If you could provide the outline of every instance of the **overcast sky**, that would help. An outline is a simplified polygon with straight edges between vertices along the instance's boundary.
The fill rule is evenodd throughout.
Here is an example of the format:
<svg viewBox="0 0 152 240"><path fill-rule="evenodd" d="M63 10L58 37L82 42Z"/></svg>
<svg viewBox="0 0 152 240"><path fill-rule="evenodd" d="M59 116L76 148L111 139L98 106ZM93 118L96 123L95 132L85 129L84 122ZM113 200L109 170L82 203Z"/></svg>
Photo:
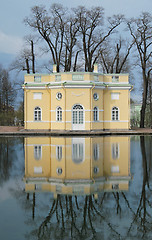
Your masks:
<svg viewBox="0 0 152 240"><path fill-rule="evenodd" d="M8 56L14 57L18 53L21 48L23 41L23 37L29 32L29 28L24 25L23 19L30 14L30 10L32 6L42 4L48 7L56 1L44 0L5 0L1 1L0 12L0 64L3 64L4 61L8 59ZM127 17L139 16L142 11L147 11L152 12L152 0L94 0L73 0L75 1L69 0L58 0L58 3L62 3L65 6L72 7L76 7L80 5L90 6L102 6L105 10L105 16L109 16L120 13L125 15Z"/></svg>

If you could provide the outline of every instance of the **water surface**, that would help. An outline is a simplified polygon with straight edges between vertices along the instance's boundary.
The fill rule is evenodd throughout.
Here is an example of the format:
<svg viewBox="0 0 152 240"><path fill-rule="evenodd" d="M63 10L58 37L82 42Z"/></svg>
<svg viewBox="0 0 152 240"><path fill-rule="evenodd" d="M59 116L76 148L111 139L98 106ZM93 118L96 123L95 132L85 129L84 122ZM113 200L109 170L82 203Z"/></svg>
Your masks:
<svg viewBox="0 0 152 240"><path fill-rule="evenodd" d="M152 144L152 137L134 136L111 137L64 138L46 137L10 138L0 138L0 239L10 240L31 239L128 239L152 239L152 194L151 190Z"/></svg>

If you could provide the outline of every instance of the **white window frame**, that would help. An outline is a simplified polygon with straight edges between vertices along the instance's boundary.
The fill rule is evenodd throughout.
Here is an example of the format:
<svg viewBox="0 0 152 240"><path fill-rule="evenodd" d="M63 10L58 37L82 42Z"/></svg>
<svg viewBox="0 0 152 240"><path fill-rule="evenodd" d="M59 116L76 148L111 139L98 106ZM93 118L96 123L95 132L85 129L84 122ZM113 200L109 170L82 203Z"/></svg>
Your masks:
<svg viewBox="0 0 152 240"><path fill-rule="evenodd" d="M99 144L95 143L93 146L93 156L95 161L99 160Z"/></svg>
<svg viewBox="0 0 152 240"><path fill-rule="evenodd" d="M62 158L62 146L61 145L57 145L56 148L56 158L59 162Z"/></svg>
<svg viewBox="0 0 152 240"><path fill-rule="evenodd" d="M61 92L57 92L56 94L56 98L57 100L61 100L62 98L62 93Z"/></svg>
<svg viewBox="0 0 152 240"><path fill-rule="evenodd" d="M99 120L99 108L98 107L94 107L93 112L93 118L94 122L100 121Z"/></svg>
<svg viewBox="0 0 152 240"><path fill-rule="evenodd" d="M38 160L42 159L42 146L40 145L35 145L34 148L34 157L37 161Z"/></svg>
<svg viewBox="0 0 152 240"><path fill-rule="evenodd" d="M83 138L73 138L72 141L72 160L75 164L79 164L83 162L85 159L85 139Z"/></svg>
<svg viewBox="0 0 152 240"><path fill-rule="evenodd" d="M84 124L84 109L82 105L80 104L75 104L72 109L72 123L75 124L79 124L77 125L81 124Z"/></svg>
<svg viewBox="0 0 152 240"><path fill-rule="evenodd" d="M99 172L99 167L97 166L95 166L93 170L94 174L98 174Z"/></svg>
<svg viewBox="0 0 152 240"><path fill-rule="evenodd" d="M111 117L112 121L119 121L119 118L120 112L118 107L114 106L115 107L112 107L111 113Z"/></svg>
<svg viewBox="0 0 152 240"><path fill-rule="evenodd" d="M62 109L59 105L56 109L56 121L58 122L62 122Z"/></svg>
<svg viewBox="0 0 152 240"><path fill-rule="evenodd" d="M34 108L34 121L39 122L37 121L42 121L42 109L38 106Z"/></svg>
<svg viewBox="0 0 152 240"><path fill-rule="evenodd" d="M119 154L120 148L119 147L119 143L112 143L111 149L112 157L114 160L119 159Z"/></svg>
<svg viewBox="0 0 152 240"><path fill-rule="evenodd" d="M61 175L63 171L62 168L58 167L56 170L57 175Z"/></svg>
<svg viewBox="0 0 152 240"><path fill-rule="evenodd" d="M93 95L94 100L97 101L99 98L98 92L97 94L96 91Z"/></svg>

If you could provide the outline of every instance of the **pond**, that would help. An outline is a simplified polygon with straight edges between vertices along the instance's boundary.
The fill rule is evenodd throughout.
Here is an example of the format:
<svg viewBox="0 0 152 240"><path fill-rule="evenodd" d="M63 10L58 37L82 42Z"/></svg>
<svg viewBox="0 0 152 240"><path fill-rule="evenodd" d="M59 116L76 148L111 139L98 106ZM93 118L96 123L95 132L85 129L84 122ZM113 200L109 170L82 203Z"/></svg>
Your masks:
<svg viewBox="0 0 152 240"><path fill-rule="evenodd" d="M10 240L33 239L52 239L77 239L85 239L89 240L94 239L121 239L125 240L136 239L152 239L152 149L152 136L108 136L106 137L73 137L36 137L18 138L12 137L0 138L0 239Z"/></svg>

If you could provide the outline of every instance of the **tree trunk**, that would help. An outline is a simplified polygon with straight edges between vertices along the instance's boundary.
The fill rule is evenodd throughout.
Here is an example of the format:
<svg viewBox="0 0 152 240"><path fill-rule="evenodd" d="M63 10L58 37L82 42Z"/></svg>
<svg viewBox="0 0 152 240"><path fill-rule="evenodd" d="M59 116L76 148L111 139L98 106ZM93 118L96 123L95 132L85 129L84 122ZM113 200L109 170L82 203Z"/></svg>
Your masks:
<svg viewBox="0 0 152 240"><path fill-rule="evenodd" d="M28 59L26 59L26 69L25 69L27 72L27 74L30 74L29 63Z"/></svg>
<svg viewBox="0 0 152 240"><path fill-rule="evenodd" d="M146 76L143 77L144 79L143 93L142 106L140 114L140 127L143 128L144 128L145 113L146 111L147 95L148 89L148 78L147 80Z"/></svg>
<svg viewBox="0 0 152 240"><path fill-rule="evenodd" d="M35 60L34 49L34 45L32 40L31 42L31 47L32 61L32 71L34 75L35 73Z"/></svg>

